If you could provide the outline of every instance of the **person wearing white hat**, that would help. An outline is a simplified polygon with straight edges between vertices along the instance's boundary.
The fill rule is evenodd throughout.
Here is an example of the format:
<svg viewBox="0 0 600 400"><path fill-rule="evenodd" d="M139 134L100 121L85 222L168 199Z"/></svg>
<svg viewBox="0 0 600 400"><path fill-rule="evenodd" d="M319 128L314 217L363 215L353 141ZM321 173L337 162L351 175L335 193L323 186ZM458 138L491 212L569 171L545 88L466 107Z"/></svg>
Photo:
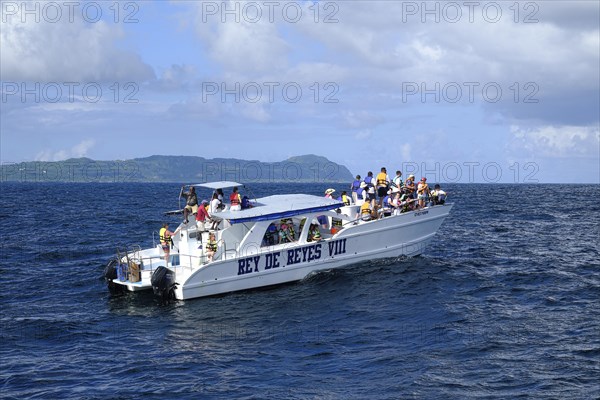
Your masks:
<svg viewBox="0 0 600 400"><path fill-rule="evenodd" d="M325 197L328 198L333 199L333 198L332 194L336 191L334 190L336 189L330 188L325 191Z"/></svg>
<svg viewBox="0 0 600 400"><path fill-rule="evenodd" d="M367 192L366 187L367 189L367 185L365 182L361 182L359 187L356 192L356 197L355 204L359 206L363 204L367 197Z"/></svg>

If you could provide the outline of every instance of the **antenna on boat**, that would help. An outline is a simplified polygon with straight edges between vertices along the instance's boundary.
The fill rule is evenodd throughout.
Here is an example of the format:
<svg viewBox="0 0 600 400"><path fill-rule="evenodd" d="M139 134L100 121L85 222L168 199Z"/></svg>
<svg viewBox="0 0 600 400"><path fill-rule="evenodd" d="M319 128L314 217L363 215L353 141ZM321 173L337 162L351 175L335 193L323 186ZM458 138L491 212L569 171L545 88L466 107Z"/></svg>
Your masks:
<svg viewBox="0 0 600 400"><path fill-rule="evenodd" d="M253 197L255 202L257 201L257 199L253 192L251 191L249 187L244 184L243 183L242 187L249 192L252 197Z"/></svg>
<svg viewBox="0 0 600 400"><path fill-rule="evenodd" d="M184 188L185 185L184 184L181 188L180 193L178 199L178 208L181 209L181 199Z"/></svg>

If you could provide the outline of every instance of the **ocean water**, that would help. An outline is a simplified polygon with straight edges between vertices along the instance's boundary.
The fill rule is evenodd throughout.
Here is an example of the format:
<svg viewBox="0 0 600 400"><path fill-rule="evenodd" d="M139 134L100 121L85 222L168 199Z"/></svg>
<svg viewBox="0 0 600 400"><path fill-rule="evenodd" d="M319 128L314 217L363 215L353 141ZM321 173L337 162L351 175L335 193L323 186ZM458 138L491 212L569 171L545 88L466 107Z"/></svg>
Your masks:
<svg viewBox="0 0 600 400"><path fill-rule="evenodd" d="M449 185L445 187L456 206L423 256L361 263L342 270L319 273L298 283L162 305L149 293L110 295L102 278L104 266L119 244L152 246L152 234L165 219L162 212L177 208L177 184L60 184L2 183L0 201L1 257L0 398L153 399L178 398L201 399L403 399L480 398L591 399L600 397L600 185ZM344 189L341 185L274 184L253 186L254 194L303 192L321 194L327 186Z"/></svg>

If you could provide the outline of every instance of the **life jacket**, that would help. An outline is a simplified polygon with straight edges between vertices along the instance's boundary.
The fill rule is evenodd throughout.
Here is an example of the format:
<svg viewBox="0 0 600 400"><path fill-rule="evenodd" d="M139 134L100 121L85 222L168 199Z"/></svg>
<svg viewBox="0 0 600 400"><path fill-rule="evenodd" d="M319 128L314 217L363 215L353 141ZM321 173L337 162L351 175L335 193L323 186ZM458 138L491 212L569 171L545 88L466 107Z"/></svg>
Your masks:
<svg viewBox="0 0 600 400"><path fill-rule="evenodd" d="M371 213L370 204L367 202L365 202L361 207L360 212L361 210L361 214L369 214Z"/></svg>
<svg viewBox="0 0 600 400"><path fill-rule="evenodd" d="M338 200L343 202L346 206L349 206L350 204L350 200L348 196L346 195L342 195Z"/></svg>
<svg viewBox="0 0 600 400"><path fill-rule="evenodd" d="M376 178L377 186L387 186L388 184L388 182L386 178L387 176L387 174L383 172L380 172L377 176Z"/></svg>
<svg viewBox="0 0 600 400"><path fill-rule="evenodd" d="M160 243L163 245L169 245L173 243L172 238L171 236L167 236L166 231L168 230L164 227L160 229L159 233Z"/></svg>
<svg viewBox="0 0 600 400"><path fill-rule="evenodd" d="M332 225L336 227L342 227L343 223L341 219L336 218L332 218Z"/></svg>
<svg viewBox="0 0 600 400"><path fill-rule="evenodd" d="M359 187L356 191L357 195L358 198L362 198L362 195L364 191L364 189Z"/></svg>
<svg viewBox="0 0 600 400"><path fill-rule="evenodd" d="M217 250L217 242L209 239L209 240L206 246L206 249L211 251L216 252Z"/></svg>
<svg viewBox="0 0 600 400"><path fill-rule="evenodd" d="M362 183L358 180L354 180L352 184L351 190L354 192L357 192L360 187L360 183Z"/></svg>
<svg viewBox="0 0 600 400"><path fill-rule="evenodd" d="M367 185L367 187L373 187L372 180L373 178L371 176L367 176L364 180L364 181Z"/></svg>
<svg viewBox="0 0 600 400"><path fill-rule="evenodd" d="M388 206L389 205L389 201L390 197L389 195L386 195L383 199L382 203L384 207Z"/></svg>
<svg viewBox="0 0 600 400"><path fill-rule="evenodd" d="M393 181L394 185L398 188L400 189L402 186L403 182L401 176L396 176Z"/></svg>
<svg viewBox="0 0 600 400"><path fill-rule="evenodd" d="M318 228L315 229L311 231L311 232L313 240L316 239L321 238L321 236L320 232Z"/></svg>
<svg viewBox="0 0 600 400"><path fill-rule="evenodd" d="M231 206L240 205L241 203L240 199L240 195L237 193L232 193L230 196L230 200Z"/></svg>

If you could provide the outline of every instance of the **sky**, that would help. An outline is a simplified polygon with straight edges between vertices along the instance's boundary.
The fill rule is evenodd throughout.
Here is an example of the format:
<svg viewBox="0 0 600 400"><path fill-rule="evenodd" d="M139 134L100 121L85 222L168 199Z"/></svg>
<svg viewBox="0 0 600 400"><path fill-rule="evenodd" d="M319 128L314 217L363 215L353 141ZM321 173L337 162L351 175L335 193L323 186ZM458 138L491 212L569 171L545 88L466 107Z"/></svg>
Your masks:
<svg viewBox="0 0 600 400"><path fill-rule="evenodd" d="M415 2L411 1L96 1L1 1L0 33L0 161L5 164L27 161L53 161L82 156L100 160L123 160L158 154L232 158L276 162L301 154L317 154L348 167L351 172L363 176L384 166L392 175L397 169L440 182L563 183L600 183L600 2L592 1Z"/></svg>

